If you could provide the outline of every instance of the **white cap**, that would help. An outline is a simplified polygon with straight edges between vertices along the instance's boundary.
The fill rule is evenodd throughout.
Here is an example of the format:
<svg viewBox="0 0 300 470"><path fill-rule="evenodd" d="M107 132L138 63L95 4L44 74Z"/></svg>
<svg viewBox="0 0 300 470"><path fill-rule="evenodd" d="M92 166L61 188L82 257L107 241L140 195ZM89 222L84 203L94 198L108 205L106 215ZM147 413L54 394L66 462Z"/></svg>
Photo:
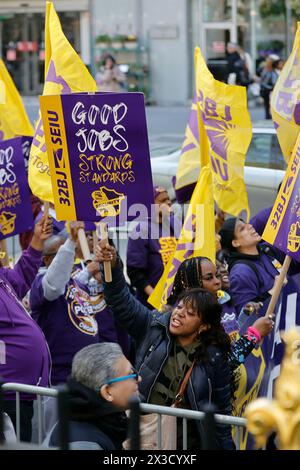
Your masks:
<svg viewBox="0 0 300 470"><path fill-rule="evenodd" d="M271 54L267 56L267 59L269 59L273 61L274 62L280 60L280 57L278 55L274 54Z"/></svg>

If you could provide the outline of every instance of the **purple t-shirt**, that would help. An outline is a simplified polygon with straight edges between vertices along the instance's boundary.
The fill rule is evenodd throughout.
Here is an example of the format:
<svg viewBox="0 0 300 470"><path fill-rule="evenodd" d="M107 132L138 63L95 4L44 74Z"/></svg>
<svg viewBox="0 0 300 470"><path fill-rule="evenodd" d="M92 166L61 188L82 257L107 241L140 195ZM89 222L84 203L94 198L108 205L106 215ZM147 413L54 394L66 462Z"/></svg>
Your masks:
<svg viewBox="0 0 300 470"><path fill-rule="evenodd" d="M92 299L88 293L72 277L66 286L64 294L54 301L48 301L44 296L42 282L43 274L37 276L31 290L30 301L33 316L43 331L49 345L52 361L51 381L53 385L64 383L71 372L72 361L75 354L85 346L103 341L117 342L117 338L113 316L104 299L103 293L99 294L97 298Z"/></svg>
<svg viewBox="0 0 300 470"><path fill-rule="evenodd" d="M23 307L21 300L30 288L36 275L41 262L42 253L30 247L23 254L14 269L4 268L0 268L0 377L5 382L14 382L32 385L49 386L50 355L44 335L40 328ZM6 398L13 399L16 394L8 392ZM28 395L24 395L23 399L32 399Z"/></svg>

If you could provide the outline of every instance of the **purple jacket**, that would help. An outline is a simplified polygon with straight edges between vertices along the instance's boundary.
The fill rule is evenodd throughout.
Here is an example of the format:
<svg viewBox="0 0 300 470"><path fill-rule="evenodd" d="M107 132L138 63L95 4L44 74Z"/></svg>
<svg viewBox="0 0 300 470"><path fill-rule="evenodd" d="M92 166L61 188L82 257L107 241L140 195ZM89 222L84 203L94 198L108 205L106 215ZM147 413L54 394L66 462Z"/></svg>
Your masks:
<svg viewBox="0 0 300 470"><path fill-rule="evenodd" d="M41 253L30 247L22 253L22 255L14 269L4 268L0 269L0 343L1 350L5 353L0 355L0 377L5 382L14 382L48 387L49 383L50 356L45 338L41 330L34 320L31 318L22 305L21 301L31 287L41 263ZM6 398L13 399L15 395L9 392ZM24 399L30 399L29 395L24 395Z"/></svg>
<svg viewBox="0 0 300 470"><path fill-rule="evenodd" d="M37 276L32 287L30 297L30 302L33 316L45 334L50 349L52 360L52 367L51 380L53 385L65 383L71 372L71 366L74 355L85 346L103 341L118 342L114 320L111 312L106 304L102 293L97 300L92 300L86 290L77 282L71 278L65 288L65 293L55 300L49 302L44 296L42 282L43 274Z"/></svg>
<svg viewBox="0 0 300 470"><path fill-rule="evenodd" d="M275 277L279 274L276 265L276 260L273 261L268 255L261 251L259 255L238 255L237 253L229 259L230 273L230 292L237 311L239 313L244 305L251 301L262 301L266 300L269 290L273 288ZM239 259L245 259L254 264L257 271L257 274L251 266L240 262L240 263L233 264L234 260L236 261Z"/></svg>

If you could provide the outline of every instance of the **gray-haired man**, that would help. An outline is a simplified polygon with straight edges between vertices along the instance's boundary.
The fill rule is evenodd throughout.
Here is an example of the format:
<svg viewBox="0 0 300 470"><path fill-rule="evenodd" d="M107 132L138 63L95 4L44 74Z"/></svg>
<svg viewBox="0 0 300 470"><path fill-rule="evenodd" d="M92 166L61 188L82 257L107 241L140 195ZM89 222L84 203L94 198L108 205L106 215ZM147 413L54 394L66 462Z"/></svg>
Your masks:
<svg viewBox="0 0 300 470"><path fill-rule="evenodd" d="M138 394L138 385L139 377L137 373L123 354L120 346L114 343L102 343L90 345L84 348L75 355L72 365L72 374L68 382L70 397L69 403L70 407L69 442L70 448L74 450L122 450L122 444L126 438L127 428L127 419L124 411L129 407L130 398ZM54 426L47 441L48 447L59 446L58 425Z"/></svg>

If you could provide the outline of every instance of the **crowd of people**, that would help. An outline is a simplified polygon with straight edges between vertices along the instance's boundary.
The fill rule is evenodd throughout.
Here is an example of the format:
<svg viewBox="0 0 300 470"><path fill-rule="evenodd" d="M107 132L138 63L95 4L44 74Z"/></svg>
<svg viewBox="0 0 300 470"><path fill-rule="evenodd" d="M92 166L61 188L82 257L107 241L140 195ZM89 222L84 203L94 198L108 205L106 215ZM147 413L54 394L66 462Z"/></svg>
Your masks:
<svg viewBox="0 0 300 470"><path fill-rule="evenodd" d="M129 237L126 264L120 258L112 241L103 240L94 245L92 236L87 232L93 257L92 262L84 263L78 239L78 230L84 228L83 222L74 222L67 225L55 221L55 212L47 216L40 207L33 233L27 237L27 247L13 269L3 267L0 271L1 295L1 338L6 348L6 362L0 366L2 381L49 387L68 383L70 406L70 447L74 449L121 449L126 438L127 422L126 410L132 397L137 394L144 403L173 406L185 382L178 406L192 410L202 410L206 403L213 403L218 412L231 415L236 397L238 369L273 329L275 320L272 315L265 317L264 312L284 255L263 241L255 226L259 220L260 231L267 220L268 210L256 215L252 223L218 214L216 220L217 264L205 257L193 257L185 260L177 271L167 303L159 312L147 301L176 247L176 220L167 191L155 186L156 219L140 223L139 231L144 237ZM44 403L45 445L56 446L59 437L55 399L48 398ZM33 396L21 394L21 440L30 441L35 417ZM190 420L187 429L188 449L201 449L203 430L201 422ZM221 449L235 449L230 426L217 426L216 446ZM16 426L15 395L6 391L4 398L4 410ZM106 282L103 273L103 262L111 262L113 282ZM182 422L178 419L177 448L182 448ZM299 265L293 261L289 274L299 273ZM249 318L253 320L246 330L242 327Z"/></svg>

